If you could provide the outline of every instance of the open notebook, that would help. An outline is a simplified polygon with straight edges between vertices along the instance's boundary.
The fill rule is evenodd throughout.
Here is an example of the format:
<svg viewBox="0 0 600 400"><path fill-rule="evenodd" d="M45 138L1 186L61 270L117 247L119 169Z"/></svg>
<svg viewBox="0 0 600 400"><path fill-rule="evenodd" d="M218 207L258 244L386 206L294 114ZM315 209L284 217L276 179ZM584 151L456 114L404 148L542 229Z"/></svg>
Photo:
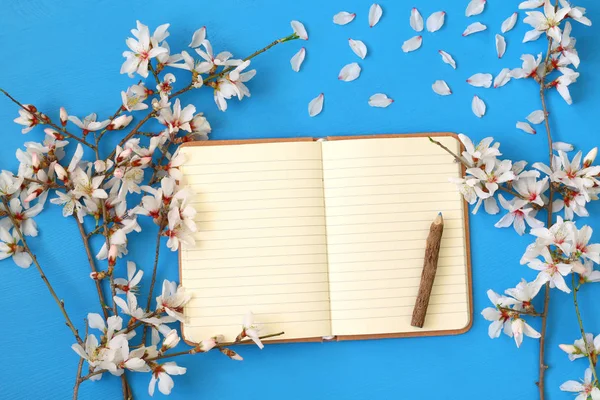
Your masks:
<svg viewBox="0 0 600 400"><path fill-rule="evenodd" d="M219 334L230 342L241 330L243 317L250 309L265 333L286 332L278 341L314 341L331 336L339 340L384 337L454 334L465 332L471 326L472 306L469 249L468 212L461 196L447 178L461 175L460 167L451 156L427 139L432 135L455 152L461 152L460 143L453 134L393 135L361 137L332 137L320 142L312 139L200 142L186 144L180 149L188 160L183 168L184 182L194 194L192 203L197 210L197 245L193 248L182 248L180 252L180 281L194 296L184 311L186 321L182 327L184 338L191 343ZM445 224L437 273L424 328L411 328L410 323L421 275L426 239L431 222L441 210Z"/></svg>

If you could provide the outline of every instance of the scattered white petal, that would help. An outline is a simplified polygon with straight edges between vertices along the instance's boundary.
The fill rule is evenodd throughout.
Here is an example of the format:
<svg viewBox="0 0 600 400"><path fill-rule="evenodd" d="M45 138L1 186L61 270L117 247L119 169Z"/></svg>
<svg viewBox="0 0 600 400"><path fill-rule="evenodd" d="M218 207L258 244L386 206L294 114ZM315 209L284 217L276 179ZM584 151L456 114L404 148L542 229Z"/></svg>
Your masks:
<svg viewBox="0 0 600 400"><path fill-rule="evenodd" d="M536 130L528 123L519 121L516 125L517 128L524 131L525 132L531 134L536 134Z"/></svg>
<svg viewBox="0 0 600 400"><path fill-rule="evenodd" d="M369 105L372 107L387 108L392 102L393 104L394 100L390 98L388 98L386 94L379 93L372 95L369 99Z"/></svg>
<svg viewBox="0 0 600 400"><path fill-rule="evenodd" d="M434 13L427 18L426 25L428 31L431 32L435 32L439 30L443 25L445 20L445 15L447 14L443 11L439 11Z"/></svg>
<svg viewBox="0 0 600 400"><path fill-rule="evenodd" d="M505 39L502 35L496 34L495 38L496 44L496 49L498 57L498 58L502 58L505 53L506 49L506 43Z"/></svg>
<svg viewBox="0 0 600 400"><path fill-rule="evenodd" d="M504 21L501 26L501 33L505 33L513 29L518 19L518 13L514 12L511 16Z"/></svg>
<svg viewBox="0 0 600 400"><path fill-rule="evenodd" d="M333 22L338 25L345 25L351 22L355 19L356 15L355 13L349 13L345 11L343 11L333 16Z"/></svg>
<svg viewBox="0 0 600 400"><path fill-rule="evenodd" d="M381 6L378 4L372 4L369 11L369 25L371 28L375 26L379 21L381 17L383 12Z"/></svg>
<svg viewBox="0 0 600 400"><path fill-rule="evenodd" d="M294 20L292 22L291 20L291 25L294 32L300 39L304 40L308 40L308 35L306 30L304 26L301 22Z"/></svg>
<svg viewBox="0 0 600 400"><path fill-rule="evenodd" d="M441 56L443 61L448 64L452 66L452 68L456 69L456 63L452 56L448 53L442 50L440 50L438 51Z"/></svg>
<svg viewBox="0 0 600 400"><path fill-rule="evenodd" d="M481 14L484 10L486 4L486 0L471 0L466 9L465 15L468 17Z"/></svg>
<svg viewBox="0 0 600 400"><path fill-rule="evenodd" d="M492 82L492 78L493 78L491 74L477 73L470 77L467 81L469 84L475 87L481 87L488 88L491 86Z"/></svg>
<svg viewBox="0 0 600 400"><path fill-rule="evenodd" d="M433 91L438 94L442 96L446 96L452 94L452 92L445 81L441 80L436 80L432 86Z"/></svg>
<svg viewBox="0 0 600 400"><path fill-rule="evenodd" d="M571 144L563 142L554 142L552 146L554 151L561 151L570 152L574 150L574 146Z"/></svg>
<svg viewBox="0 0 600 400"><path fill-rule="evenodd" d="M290 61L292 69L296 72L299 72L301 66L304 61L305 57L306 51L304 47L302 47L291 59Z"/></svg>
<svg viewBox="0 0 600 400"><path fill-rule="evenodd" d="M476 33L483 31L487 29L487 26L479 22L475 22L475 23L470 24L465 30L462 35L463 37Z"/></svg>
<svg viewBox="0 0 600 400"><path fill-rule="evenodd" d="M189 47L194 48L199 47L206 37L206 27L203 27L194 32L191 43L190 42Z"/></svg>
<svg viewBox="0 0 600 400"><path fill-rule="evenodd" d="M349 44L353 52L362 59L366 58L367 52L367 48L365 44L362 41L358 40L349 39Z"/></svg>
<svg viewBox="0 0 600 400"><path fill-rule="evenodd" d="M521 9L534 9L540 7L544 5L544 0L533 0L531 1L524 1L519 4L518 8Z"/></svg>
<svg viewBox="0 0 600 400"><path fill-rule="evenodd" d="M472 110L475 115L480 118L485 115L486 111L486 106L484 102L477 96L475 95L472 101Z"/></svg>
<svg viewBox="0 0 600 400"><path fill-rule="evenodd" d="M417 8L412 8L411 13L410 21L410 25L412 29L418 32L420 32L423 30L424 26L423 18Z"/></svg>
<svg viewBox="0 0 600 400"><path fill-rule="evenodd" d="M350 63L343 67L340 72L337 79L347 82L352 81L356 79L360 76L361 68L357 63Z"/></svg>
<svg viewBox="0 0 600 400"><path fill-rule="evenodd" d="M526 119L533 124L539 124L543 122L544 120L544 114L543 110L537 110L527 115Z"/></svg>
<svg viewBox="0 0 600 400"><path fill-rule="evenodd" d="M511 73L510 75L511 70L509 68L505 68L500 71L500 73L496 77L493 84L495 89L503 86L507 84L510 80L511 78Z"/></svg>
<svg viewBox="0 0 600 400"><path fill-rule="evenodd" d="M323 108L324 99L324 95L322 92L321 94L309 102L308 108L309 116L313 117L321 113L321 112Z"/></svg>
<svg viewBox="0 0 600 400"><path fill-rule="evenodd" d="M416 36L408 40L403 43L402 48L403 52L407 53L416 50L421 47L422 43L422 36Z"/></svg>

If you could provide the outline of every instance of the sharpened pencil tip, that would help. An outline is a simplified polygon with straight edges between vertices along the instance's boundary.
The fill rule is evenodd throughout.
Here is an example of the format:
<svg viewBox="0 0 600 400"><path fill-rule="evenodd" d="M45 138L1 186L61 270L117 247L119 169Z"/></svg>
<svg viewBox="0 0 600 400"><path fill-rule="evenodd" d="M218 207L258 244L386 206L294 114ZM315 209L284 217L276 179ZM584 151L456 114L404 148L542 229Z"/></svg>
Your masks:
<svg viewBox="0 0 600 400"><path fill-rule="evenodd" d="M443 216L441 212L440 211L433 222L436 226L437 225L443 224Z"/></svg>

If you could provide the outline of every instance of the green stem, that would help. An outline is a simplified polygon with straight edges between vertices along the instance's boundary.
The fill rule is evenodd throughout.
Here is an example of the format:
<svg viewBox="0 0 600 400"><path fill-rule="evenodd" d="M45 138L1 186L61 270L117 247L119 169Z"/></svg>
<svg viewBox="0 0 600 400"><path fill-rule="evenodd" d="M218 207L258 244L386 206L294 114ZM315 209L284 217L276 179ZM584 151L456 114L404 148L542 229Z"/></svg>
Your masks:
<svg viewBox="0 0 600 400"><path fill-rule="evenodd" d="M587 352L587 356L594 378L593 384L596 385L599 383L598 378L593 358L591 352L589 351L590 347L589 347L582 320L579 308L577 295L580 287L579 285L576 285L575 273L572 273L573 299L575 311L579 326L582 338L584 344L585 352Z"/></svg>

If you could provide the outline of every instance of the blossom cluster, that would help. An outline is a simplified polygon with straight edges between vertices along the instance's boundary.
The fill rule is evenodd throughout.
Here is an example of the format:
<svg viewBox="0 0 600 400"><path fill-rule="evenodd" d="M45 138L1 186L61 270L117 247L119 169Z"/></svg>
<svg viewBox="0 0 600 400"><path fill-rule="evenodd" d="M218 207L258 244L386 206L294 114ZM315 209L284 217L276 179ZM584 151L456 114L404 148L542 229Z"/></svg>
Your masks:
<svg viewBox="0 0 600 400"><path fill-rule="evenodd" d="M121 377L127 371L151 373L149 393L153 395L156 385L161 393L170 394L174 384L171 376L184 374L187 370L173 362L162 362L162 358L205 352L215 348L231 359L242 360L237 353L226 347L221 336L210 337L182 353L168 352L181 342L178 331L168 324L185 321L183 309L192 296L174 282L164 280L161 294L155 298L155 307L151 308L162 237L170 250L177 251L183 246L194 246L197 227L190 192L185 186L181 168L187 160L178 147L188 141L207 140L212 127L205 116L192 104L183 104L177 96L191 90L207 87L213 90L214 100L219 110L226 111L228 99L250 97L250 91L246 85L257 73L249 68L251 58L276 44L296 39L306 33L301 22L292 21L294 32L244 59L235 58L227 51L215 53L203 27L194 32L188 49L175 54L167 42L169 24L160 25L151 35L149 27L139 22L126 42L128 49L120 72L144 78L121 92L119 107L112 117L102 118L93 113L81 118L60 107L57 120L41 112L34 105L21 103L2 90L5 95L19 106L19 116L13 121L22 126L22 133L35 134L34 128L43 127L43 142L30 141L15 153L20 165L16 174L5 170L0 172L0 259L12 258L19 267L27 268L34 264L44 279L76 339L73 349L89 367L88 375L78 375L75 394L81 381L100 379L105 372ZM27 243L27 238L38 236L38 227L34 219L48 203L62 207L62 216L76 219L86 252L92 254L89 239L96 234L105 238L94 259L90 256L91 277L97 287L102 313L88 313L86 335L82 337L69 318L63 301L58 298ZM142 228L137 218L150 218L157 227L156 257L146 306L139 298L143 272L132 260L127 260L127 277L116 277L120 259L127 256L129 243ZM260 327L249 312L234 343L252 339L261 349ZM121 130L125 135L108 156L100 156L100 142L105 135L116 136ZM189 71L189 83L175 91L176 78L172 71L177 69ZM149 132L142 128L152 119L159 124L160 129ZM102 284L108 284L112 295L111 301L104 301ZM150 332L150 343L146 339L146 332Z"/></svg>

